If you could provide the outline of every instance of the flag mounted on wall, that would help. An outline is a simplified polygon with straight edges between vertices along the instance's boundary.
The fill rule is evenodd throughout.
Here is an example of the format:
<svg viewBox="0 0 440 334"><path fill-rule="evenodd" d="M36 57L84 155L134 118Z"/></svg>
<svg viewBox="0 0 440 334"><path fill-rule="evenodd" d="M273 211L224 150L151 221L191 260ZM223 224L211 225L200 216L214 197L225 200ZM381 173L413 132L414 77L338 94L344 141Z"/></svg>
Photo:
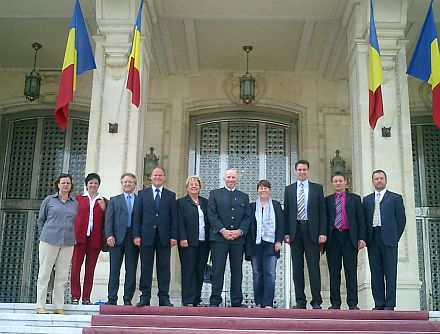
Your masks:
<svg viewBox="0 0 440 334"><path fill-rule="evenodd" d="M82 73L96 68L95 60L80 5L79 0L77 0L75 4L68 37L64 58L60 82L55 111L55 119L58 125L62 129L66 129L68 122L68 117L69 105L73 98L73 94L76 89L76 77Z"/></svg>
<svg viewBox="0 0 440 334"><path fill-rule="evenodd" d="M437 127L440 128L440 56L438 42L438 38L432 8L432 1L431 1L418 42L407 70L407 74L429 83L432 89L432 108L433 120Z"/></svg>
<svg viewBox="0 0 440 334"><path fill-rule="evenodd" d="M383 110L383 104L381 86L383 82L382 67L378 42L375 25L372 0L370 2L370 30L369 53L369 75L368 79L369 87L369 124L373 130L376 126L378 119L384 115Z"/></svg>
<svg viewBox="0 0 440 334"><path fill-rule="evenodd" d="M141 33L141 22L142 14L143 0L141 2L137 17L134 33L132 46L131 47L130 54L128 62L128 76L126 88L131 91L132 95L132 104L139 108L140 100L140 55L141 43L140 39Z"/></svg>

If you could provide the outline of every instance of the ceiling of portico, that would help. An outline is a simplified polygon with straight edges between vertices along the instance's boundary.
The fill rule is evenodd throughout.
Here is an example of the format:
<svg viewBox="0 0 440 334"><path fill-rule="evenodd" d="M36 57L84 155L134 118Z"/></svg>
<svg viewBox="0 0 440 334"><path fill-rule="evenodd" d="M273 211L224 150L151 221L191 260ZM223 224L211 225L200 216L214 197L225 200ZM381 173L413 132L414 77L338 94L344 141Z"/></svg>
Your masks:
<svg viewBox="0 0 440 334"><path fill-rule="evenodd" d="M148 0L148 11L154 11L158 20L154 27L152 76L179 73L198 73L222 71L245 72L246 54L242 49L242 45L251 45L255 48L250 54L249 72L284 72L338 79L347 78L347 67L346 20L356 0ZM69 23L72 14L73 0L0 0L0 39L2 47L0 54L0 70L23 69L27 71L32 67L33 57L32 42L37 41L44 45L39 52L37 68L47 70L57 70L61 68ZM430 0L408 0L408 20L406 31L409 42L408 53L412 52ZM88 27L92 35L97 35L95 0L81 0L81 4ZM440 3L436 1L434 9L440 20Z"/></svg>

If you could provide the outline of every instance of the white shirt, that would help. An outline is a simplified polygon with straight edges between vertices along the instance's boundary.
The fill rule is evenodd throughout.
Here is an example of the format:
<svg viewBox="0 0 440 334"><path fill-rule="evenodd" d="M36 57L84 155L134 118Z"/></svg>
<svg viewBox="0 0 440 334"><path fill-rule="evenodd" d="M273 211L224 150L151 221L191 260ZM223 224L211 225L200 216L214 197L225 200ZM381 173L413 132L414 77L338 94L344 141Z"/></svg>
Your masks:
<svg viewBox="0 0 440 334"><path fill-rule="evenodd" d="M384 195L387 190L385 187L383 190L379 191L375 190L375 195L374 199L376 202L376 200L378 193L380 197L379 204L382 200ZM381 222L380 209L379 211L378 220L378 225L376 226L381 226Z"/></svg>
<svg viewBox="0 0 440 334"><path fill-rule="evenodd" d="M201 241L205 241L205 223L204 214L201 208L200 204L197 204L198 213L199 217L199 236L198 240Z"/></svg>
<svg viewBox="0 0 440 334"><path fill-rule="evenodd" d="M89 220L87 232L86 236L90 236L93 226L94 212L94 208L95 204L98 199L103 199L102 195L98 193L93 199L91 197L88 192L87 192L83 194L83 196L87 196L89 199L89 207L90 205L89 214Z"/></svg>
<svg viewBox="0 0 440 334"><path fill-rule="evenodd" d="M159 193L158 194L160 197L161 199L161 195L163 190L163 186L159 187L161 188L156 188L156 187L152 185L153 195L154 199L156 198L157 192L156 194L156 189L159 189Z"/></svg>

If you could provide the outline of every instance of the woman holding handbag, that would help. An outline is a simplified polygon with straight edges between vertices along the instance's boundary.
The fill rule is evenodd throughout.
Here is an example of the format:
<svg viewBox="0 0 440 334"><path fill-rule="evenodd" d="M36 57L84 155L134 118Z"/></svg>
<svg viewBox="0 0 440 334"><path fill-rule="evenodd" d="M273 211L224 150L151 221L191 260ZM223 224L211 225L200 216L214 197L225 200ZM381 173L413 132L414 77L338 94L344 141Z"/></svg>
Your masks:
<svg viewBox="0 0 440 334"><path fill-rule="evenodd" d="M85 179L86 191L83 195L77 195L76 199L78 203L78 211L75 223L75 230L76 244L73 251L71 275L71 294L72 298L71 303L77 305L82 297L82 305L91 305L90 297L93 285L93 278L96 265L103 243L103 234L105 211L108 201L98 191L101 181L100 176L95 173L89 173ZM83 286L82 296L81 295L80 272L85 259L85 272Z"/></svg>

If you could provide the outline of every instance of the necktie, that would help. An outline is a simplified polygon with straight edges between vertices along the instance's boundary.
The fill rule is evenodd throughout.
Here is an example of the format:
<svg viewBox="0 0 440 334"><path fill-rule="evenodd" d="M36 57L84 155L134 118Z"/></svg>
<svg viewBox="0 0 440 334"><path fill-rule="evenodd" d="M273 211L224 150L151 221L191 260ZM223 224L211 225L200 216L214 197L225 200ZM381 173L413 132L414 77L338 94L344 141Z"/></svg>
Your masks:
<svg viewBox="0 0 440 334"><path fill-rule="evenodd" d="M338 193L336 193L335 196L335 202L336 210L335 223L334 225L336 229L340 229L342 226L342 204L341 200L342 194Z"/></svg>
<svg viewBox="0 0 440 334"><path fill-rule="evenodd" d="M375 204L373 216L373 227L381 226L379 225L380 215L380 193L377 193L375 199Z"/></svg>
<svg viewBox="0 0 440 334"><path fill-rule="evenodd" d="M304 184L302 183L300 183L300 188L298 200L297 205L298 203L298 219L301 220L305 220L305 199L304 188Z"/></svg>
<svg viewBox="0 0 440 334"><path fill-rule="evenodd" d="M127 195L126 200L128 215L128 220L127 227L131 227L132 214L132 210L131 195Z"/></svg>
<svg viewBox="0 0 440 334"><path fill-rule="evenodd" d="M160 204L160 199L161 201L160 194L160 189L156 189L155 192L156 192L155 201L156 208L157 212L159 212Z"/></svg>

